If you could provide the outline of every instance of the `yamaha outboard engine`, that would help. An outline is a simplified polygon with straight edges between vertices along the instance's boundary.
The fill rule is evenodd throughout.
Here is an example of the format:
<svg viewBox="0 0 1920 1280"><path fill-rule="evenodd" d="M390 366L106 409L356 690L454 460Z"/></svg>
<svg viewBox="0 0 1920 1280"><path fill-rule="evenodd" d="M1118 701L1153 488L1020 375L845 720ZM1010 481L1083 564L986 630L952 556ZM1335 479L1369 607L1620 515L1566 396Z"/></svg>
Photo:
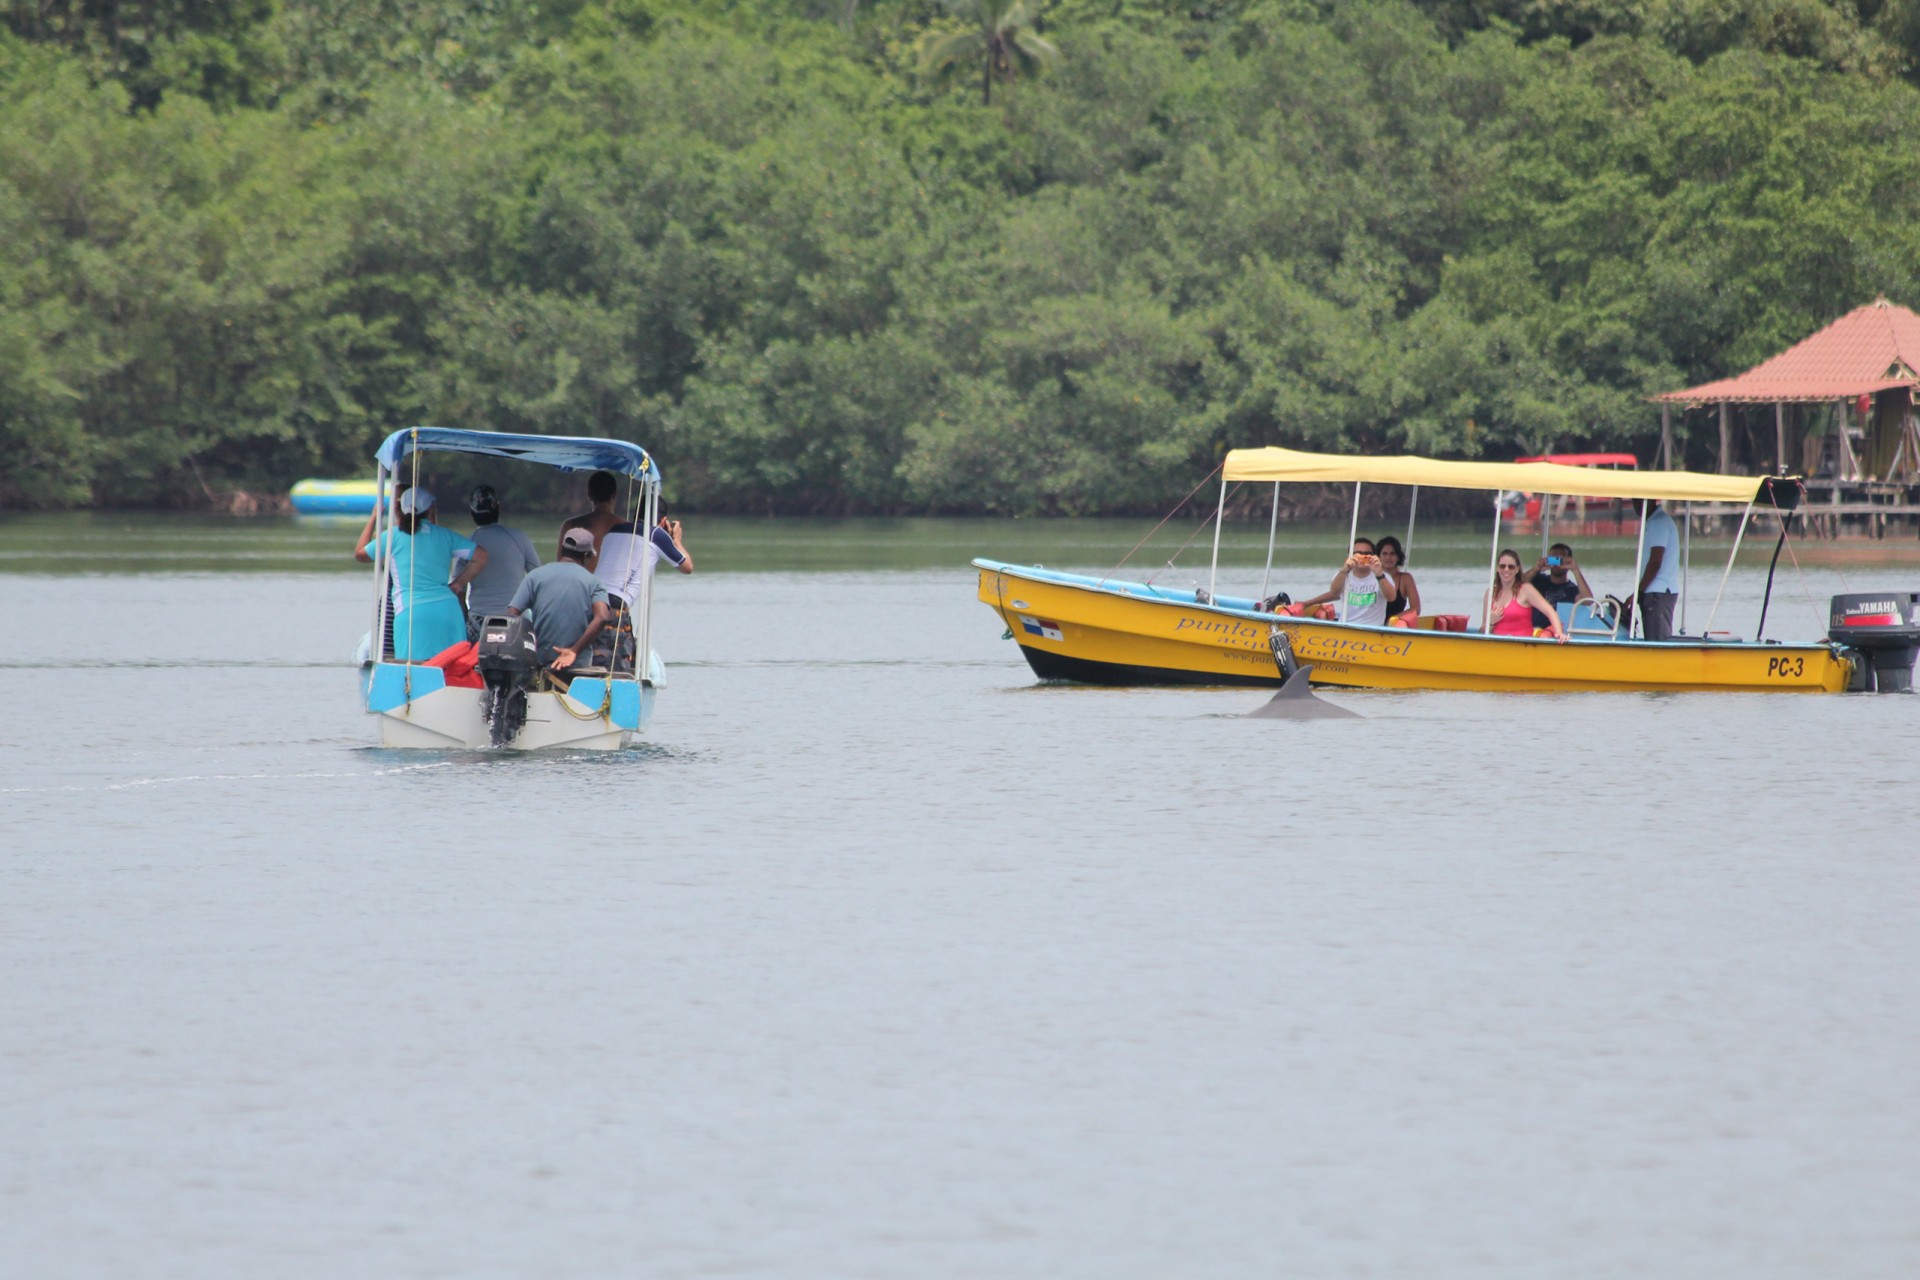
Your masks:
<svg viewBox="0 0 1920 1280"><path fill-rule="evenodd" d="M526 696L539 665L537 642L528 615L487 617L483 620L477 645L476 667L485 683L482 712L489 729L489 741L495 748L511 743L524 725L526 717Z"/></svg>
<svg viewBox="0 0 1920 1280"><path fill-rule="evenodd" d="M1876 689L1881 692L1910 692L1916 656L1920 656L1920 592L1849 593L1832 597L1829 640L1859 652L1867 661L1856 665L1856 669L1870 664L1864 684L1856 674L1855 688Z"/></svg>

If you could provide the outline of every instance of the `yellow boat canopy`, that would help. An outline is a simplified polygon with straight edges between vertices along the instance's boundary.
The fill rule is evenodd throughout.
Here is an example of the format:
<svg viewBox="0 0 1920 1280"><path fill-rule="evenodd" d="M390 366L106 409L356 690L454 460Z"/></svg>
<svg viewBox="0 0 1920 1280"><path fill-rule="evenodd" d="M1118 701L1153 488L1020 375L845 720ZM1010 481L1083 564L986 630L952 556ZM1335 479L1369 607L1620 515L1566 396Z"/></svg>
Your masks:
<svg viewBox="0 0 1920 1280"><path fill-rule="evenodd" d="M1353 482L1610 498L1752 503L1763 479L1676 471L1613 470L1545 463L1509 463L1435 460L1415 456L1357 457L1311 453L1276 447L1230 450L1225 459L1224 478L1229 481Z"/></svg>

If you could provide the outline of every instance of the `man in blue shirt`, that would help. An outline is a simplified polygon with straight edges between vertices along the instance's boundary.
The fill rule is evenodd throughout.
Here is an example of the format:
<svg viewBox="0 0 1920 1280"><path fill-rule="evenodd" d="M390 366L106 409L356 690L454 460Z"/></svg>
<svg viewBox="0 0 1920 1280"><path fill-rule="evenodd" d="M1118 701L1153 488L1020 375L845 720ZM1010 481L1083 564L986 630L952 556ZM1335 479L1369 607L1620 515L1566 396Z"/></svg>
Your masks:
<svg viewBox="0 0 1920 1280"><path fill-rule="evenodd" d="M1672 518L1656 499L1639 499L1643 521L1644 556L1637 586L1643 639L1663 641L1672 636L1672 621L1677 592L1679 566L1678 531Z"/></svg>

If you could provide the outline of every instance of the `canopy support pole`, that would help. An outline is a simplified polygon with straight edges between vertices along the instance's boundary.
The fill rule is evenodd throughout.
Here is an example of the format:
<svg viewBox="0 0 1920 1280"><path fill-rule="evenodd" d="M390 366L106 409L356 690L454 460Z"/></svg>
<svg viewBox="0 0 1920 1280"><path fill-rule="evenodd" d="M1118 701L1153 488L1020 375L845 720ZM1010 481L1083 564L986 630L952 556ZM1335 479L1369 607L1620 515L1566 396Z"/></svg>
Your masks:
<svg viewBox="0 0 1920 1280"><path fill-rule="evenodd" d="M1686 617L1690 563L1690 544L1693 515L1693 503L1688 501L1685 508L1685 522L1682 528L1682 558L1679 605L1680 623L1679 630L1680 634L1686 634Z"/></svg>
<svg viewBox="0 0 1920 1280"><path fill-rule="evenodd" d="M1638 529L1632 581L1632 624L1628 638L1632 639L1636 631L1644 638L1643 614L1644 610L1641 585L1644 572L1645 554L1645 534L1651 511L1651 500L1642 499Z"/></svg>
<svg viewBox="0 0 1920 1280"><path fill-rule="evenodd" d="M1260 599L1264 601L1267 597L1277 533L1278 498L1280 490L1280 481L1275 481L1273 491L1272 512L1270 522L1269 544L1267 550L1266 565L1262 580Z"/></svg>
<svg viewBox="0 0 1920 1280"><path fill-rule="evenodd" d="M1216 508L1212 558L1208 590L1209 603L1216 592L1219 551L1224 513L1224 503L1227 490L1227 482L1223 466L1219 502Z"/></svg>
<svg viewBox="0 0 1920 1280"><path fill-rule="evenodd" d="M1855 414L1852 407L1843 400L1841 413L1839 417L1839 449L1836 455L1837 479L1844 481L1858 480L1859 476L1858 461L1850 443L1851 425ZM1837 486L1835 492L1835 503L1839 501ZM1835 537L1839 535L1836 521Z"/></svg>
<svg viewBox="0 0 1920 1280"><path fill-rule="evenodd" d="M1352 545L1357 538L1357 524L1362 485L1361 481L1355 481L1354 500L1350 525L1350 536L1348 542L1348 550L1351 555ZM1343 623L1347 621L1347 593L1343 591L1340 599L1339 620Z"/></svg>
<svg viewBox="0 0 1920 1280"><path fill-rule="evenodd" d="M1736 539L1712 607L1703 635L1710 635L1724 589L1733 567L1753 508L1753 501L1750 500L1743 513L1736 535Z"/></svg>
<svg viewBox="0 0 1920 1280"><path fill-rule="evenodd" d="M1550 545L1553 494L1541 494L1541 521L1542 555L1546 555Z"/></svg>
<svg viewBox="0 0 1920 1280"><path fill-rule="evenodd" d="M1403 548L1402 567L1404 567L1407 559L1411 554L1411 550L1419 490L1419 485L1411 486L1411 492L1407 530Z"/></svg>
<svg viewBox="0 0 1920 1280"><path fill-rule="evenodd" d="M1494 496L1494 505L1495 517L1493 525L1493 534L1489 565L1489 584L1484 598L1482 634L1491 634L1494 591L1492 584L1497 578L1497 568L1502 517L1502 503L1503 491L1496 490Z"/></svg>
<svg viewBox="0 0 1920 1280"><path fill-rule="evenodd" d="M650 680L652 651L650 638L653 585L658 565L657 560L643 572L640 596L640 612L634 659L634 678L637 683ZM637 478L644 491L643 536L650 542L659 517L659 491L649 474ZM619 639L616 633L613 665L617 668ZM649 547L643 544L641 551L642 557L651 556Z"/></svg>
<svg viewBox="0 0 1920 1280"><path fill-rule="evenodd" d="M389 607L389 566L386 558L384 533L385 517L389 503L390 472L384 463L377 463L373 547L375 592L369 650L371 659L375 664L385 660L385 632Z"/></svg>

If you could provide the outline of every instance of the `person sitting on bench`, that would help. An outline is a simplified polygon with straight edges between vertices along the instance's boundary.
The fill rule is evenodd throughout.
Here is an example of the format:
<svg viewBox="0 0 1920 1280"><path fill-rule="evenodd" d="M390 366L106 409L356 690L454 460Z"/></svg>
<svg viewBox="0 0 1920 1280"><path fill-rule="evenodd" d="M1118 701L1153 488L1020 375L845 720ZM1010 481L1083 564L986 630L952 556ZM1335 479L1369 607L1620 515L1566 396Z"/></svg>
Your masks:
<svg viewBox="0 0 1920 1280"><path fill-rule="evenodd" d="M541 663L560 673L574 665L581 650L588 646L606 625L610 617L607 589L585 565L594 552L593 534L585 527L575 527L561 535L560 559L527 572L508 607L508 616L531 615ZM553 637L571 637L569 643L555 643Z"/></svg>
<svg viewBox="0 0 1920 1280"><path fill-rule="evenodd" d="M1328 591L1290 606L1289 612L1302 613L1324 603L1339 600L1342 606L1337 616L1340 621L1363 625L1384 626L1387 620L1389 604L1400 596L1395 580L1384 572L1372 539L1361 537L1354 540L1353 551L1336 574Z"/></svg>
<svg viewBox="0 0 1920 1280"><path fill-rule="evenodd" d="M1550 605L1575 604L1582 599L1593 599L1594 595L1569 546L1563 542L1553 544L1535 566L1528 581ZM1546 615L1536 609L1532 615L1535 629L1548 630Z"/></svg>

